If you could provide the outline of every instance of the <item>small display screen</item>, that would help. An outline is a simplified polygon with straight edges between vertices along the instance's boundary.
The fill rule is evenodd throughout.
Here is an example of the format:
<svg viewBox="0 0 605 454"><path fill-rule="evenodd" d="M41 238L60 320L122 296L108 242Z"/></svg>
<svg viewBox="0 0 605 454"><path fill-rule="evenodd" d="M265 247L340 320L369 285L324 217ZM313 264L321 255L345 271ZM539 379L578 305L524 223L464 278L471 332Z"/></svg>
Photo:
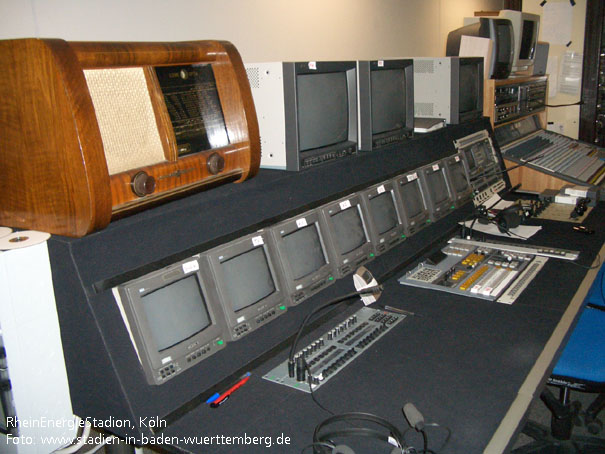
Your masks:
<svg viewBox="0 0 605 454"><path fill-rule="evenodd" d="M388 191L369 199L370 210L373 221L379 234L383 234L394 228L399 224L396 209L391 191Z"/></svg>
<svg viewBox="0 0 605 454"><path fill-rule="evenodd" d="M406 124L406 108L405 73L404 69L389 69L387 70L377 70L371 72L371 101L372 123L372 134L379 134L385 132L403 128Z"/></svg>
<svg viewBox="0 0 605 454"><path fill-rule="evenodd" d="M410 218L414 218L420 214L426 209L419 186L418 180L414 180L405 184L401 186L401 192L404 205L407 213Z"/></svg>
<svg viewBox="0 0 605 454"><path fill-rule="evenodd" d="M276 291L275 285L268 261L263 247L257 247L248 251L224 261L221 265L223 269L227 292L231 302L233 311L236 313L262 300Z"/></svg>
<svg viewBox="0 0 605 454"><path fill-rule="evenodd" d="M536 22L528 20L524 20L523 23L522 32L519 55L518 58L521 60L525 60L533 58L534 46L534 36L535 32Z"/></svg>
<svg viewBox="0 0 605 454"><path fill-rule="evenodd" d="M335 214L331 217L334 228L334 233L339 251L341 255L348 253L362 246L367 240L365 233L361 216L357 206L353 206Z"/></svg>
<svg viewBox="0 0 605 454"><path fill-rule="evenodd" d="M448 199L449 195L445 178L444 174L442 169L436 171L431 171L427 173L427 184L428 188L431 198L435 205L439 205Z"/></svg>
<svg viewBox="0 0 605 454"><path fill-rule="evenodd" d="M453 163L450 167L450 172L453 181L453 185L457 193L463 192L468 189L469 185L463 165L461 160Z"/></svg>
<svg viewBox="0 0 605 454"><path fill-rule="evenodd" d="M304 74L298 75L296 80L298 125L299 131L299 146L301 152L338 143L348 140L349 109L348 90L346 72Z"/></svg>
<svg viewBox="0 0 605 454"><path fill-rule="evenodd" d="M476 64L460 64L459 83L459 113L464 113L476 110L479 96L479 91L478 68Z"/></svg>
<svg viewBox="0 0 605 454"><path fill-rule="evenodd" d="M510 25L505 25L499 24L496 28L498 47L497 54L498 62L503 63L510 63L511 53L511 43L512 45L511 29Z"/></svg>
<svg viewBox="0 0 605 454"><path fill-rule="evenodd" d="M160 352L187 339L211 325L211 320L196 275L191 275L147 294L141 297L142 304L156 348Z"/></svg>
<svg viewBox="0 0 605 454"><path fill-rule="evenodd" d="M179 156L225 146L229 144L225 122L212 67L210 64L156 67L155 71L161 88L176 138Z"/></svg>
<svg viewBox="0 0 605 454"><path fill-rule="evenodd" d="M324 254L318 230L317 225L314 223L305 227L299 229L283 237L289 264L293 274L293 278L297 280L310 274L318 270L327 263Z"/></svg>

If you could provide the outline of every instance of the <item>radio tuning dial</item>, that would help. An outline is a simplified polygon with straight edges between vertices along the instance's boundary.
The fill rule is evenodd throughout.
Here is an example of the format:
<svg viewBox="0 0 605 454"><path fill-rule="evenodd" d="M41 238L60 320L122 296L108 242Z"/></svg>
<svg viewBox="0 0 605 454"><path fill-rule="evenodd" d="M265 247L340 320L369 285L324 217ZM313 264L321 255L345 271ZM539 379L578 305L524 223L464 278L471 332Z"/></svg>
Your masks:
<svg viewBox="0 0 605 454"><path fill-rule="evenodd" d="M215 175L223 171L225 166L225 160L220 154L216 153L212 153L207 160L207 169L210 174Z"/></svg>
<svg viewBox="0 0 605 454"><path fill-rule="evenodd" d="M137 196L142 197L151 194L155 191L156 185L156 181L154 177L149 175L144 171L141 171L134 175L131 181L131 187L133 191Z"/></svg>

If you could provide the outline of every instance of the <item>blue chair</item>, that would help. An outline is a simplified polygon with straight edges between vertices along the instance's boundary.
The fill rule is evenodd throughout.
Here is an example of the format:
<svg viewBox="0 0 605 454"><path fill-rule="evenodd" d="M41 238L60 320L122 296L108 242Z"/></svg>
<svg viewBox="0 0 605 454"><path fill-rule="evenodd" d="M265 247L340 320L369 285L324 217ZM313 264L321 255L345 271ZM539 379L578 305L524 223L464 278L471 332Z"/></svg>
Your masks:
<svg viewBox="0 0 605 454"><path fill-rule="evenodd" d="M535 440L529 444L513 451L514 454L532 454L605 453L605 440L601 438L572 435L573 425L584 423L591 434L598 434L602 428L602 422L596 418L599 412L605 408L605 300L604 296L605 264L600 270L585 300L585 305L578 322L548 382L560 388L560 394L558 400L549 389L545 389L540 397L552 414L550 430L532 421L527 422L522 432ZM582 412L579 402L571 402L570 395L572 390L599 394L586 410Z"/></svg>

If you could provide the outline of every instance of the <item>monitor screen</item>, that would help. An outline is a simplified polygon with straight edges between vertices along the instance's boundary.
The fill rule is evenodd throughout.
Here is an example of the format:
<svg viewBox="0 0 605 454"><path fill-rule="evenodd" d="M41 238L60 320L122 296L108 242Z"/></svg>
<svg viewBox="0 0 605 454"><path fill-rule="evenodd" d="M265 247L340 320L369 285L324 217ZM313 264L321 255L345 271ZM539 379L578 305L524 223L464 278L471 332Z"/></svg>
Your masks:
<svg viewBox="0 0 605 454"><path fill-rule="evenodd" d="M414 180L405 184L401 187L401 194L404 205L409 218L413 218L417 216L422 213L425 209L425 207L419 185L418 180Z"/></svg>
<svg viewBox="0 0 605 454"><path fill-rule="evenodd" d="M313 223L284 236L283 238L286 249L287 259L293 274L293 278L296 280L300 279L318 270L327 263L323 250L318 230L317 225Z"/></svg>
<svg viewBox="0 0 605 454"><path fill-rule="evenodd" d="M346 141L348 140L349 108L347 76L345 71L309 74L300 74L296 76L298 132L299 147L302 152Z"/></svg>
<svg viewBox="0 0 605 454"><path fill-rule="evenodd" d="M427 173L427 179L426 183L432 200L435 206L439 205L445 201L449 198L449 194L446 183L444 175L442 169L436 171L431 171Z"/></svg>
<svg viewBox="0 0 605 454"><path fill-rule="evenodd" d="M377 134L406 127L406 90L405 69L387 69L385 70L377 70L371 72L371 100L372 122L372 134Z"/></svg>
<svg viewBox="0 0 605 454"><path fill-rule="evenodd" d="M142 304L156 348L160 352L181 342L211 325L210 317L196 275L189 276L146 294L141 297Z"/></svg>
<svg viewBox="0 0 605 454"><path fill-rule="evenodd" d="M535 32L536 22L529 20L523 20L520 47L518 58L524 60L532 59L533 57L535 46L534 40Z"/></svg>
<svg viewBox="0 0 605 454"><path fill-rule="evenodd" d="M466 113L476 110L479 96L480 85L479 81L478 68L476 64L465 64L461 63L459 76L459 113Z"/></svg>
<svg viewBox="0 0 605 454"><path fill-rule="evenodd" d="M497 62L507 62L510 64L511 51L512 41L512 26L509 24L498 23L496 26L496 38L498 43L497 50Z"/></svg>
<svg viewBox="0 0 605 454"><path fill-rule="evenodd" d="M241 310L254 304L275 292L276 288L265 252L263 247L257 247L235 256L221 263L226 283L226 289L231 301L233 311L236 313Z"/></svg>
<svg viewBox="0 0 605 454"><path fill-rule="evenodd" d="M449 167L450 173L452 180L453 186L456 192L460 193L465 191L469 187L469 183L464 168L463 163L460 159L460 161L451 163Z"/></svg>
<svg viewBox="0 0 605 454"><path fill-rule="evenodd" d="M370 213L376 227L377 233L381 235L389 231L397 226L399 222L393 198L391 191L387 191L374 197L369 200Z"/></svg>
<svg viewBox="0 0 605 454"><path fill-rule="evenodd" d="M339 251L341 255L347 254L363 245L367 240L361 216L357 207L353 206L349 208L332 215L332 220L336 240Z"/></svg>

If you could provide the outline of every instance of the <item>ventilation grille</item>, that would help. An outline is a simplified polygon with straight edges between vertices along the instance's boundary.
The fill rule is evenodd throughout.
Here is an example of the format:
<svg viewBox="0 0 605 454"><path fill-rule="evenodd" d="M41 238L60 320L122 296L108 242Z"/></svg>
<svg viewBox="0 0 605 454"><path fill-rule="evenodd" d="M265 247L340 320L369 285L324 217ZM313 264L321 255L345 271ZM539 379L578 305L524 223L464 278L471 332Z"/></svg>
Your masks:
<svg viewBox="0 0 605 454"><path fill-rule="evenodd" d="M85 70L84 73L92 100L100 131L109 173L111 175L140 167L151 165L165 160L164 150L161 142L143 68L114 68L112 69Z"/></svg>
<svg viewBox="0 0 605 454"><path fill-rule="evenodd" d="M414 104L414 112L415 116L433 117L434 115L434 104L432 103L420 103L420 102Z"/></svg>
<svg viewBox="0 0 605 454"><path fill-rule="evenodd" d="M246 70L247 75L251 88L260 88L260 72L258 67L247 67Z"/></svg>
<svg viewBox="0 0 605 454"><path fill-rule="evenodd" d="M434 61L432 60L418 60L414 61L414 73L421 74L433 74L434 72Z"/></svg>

